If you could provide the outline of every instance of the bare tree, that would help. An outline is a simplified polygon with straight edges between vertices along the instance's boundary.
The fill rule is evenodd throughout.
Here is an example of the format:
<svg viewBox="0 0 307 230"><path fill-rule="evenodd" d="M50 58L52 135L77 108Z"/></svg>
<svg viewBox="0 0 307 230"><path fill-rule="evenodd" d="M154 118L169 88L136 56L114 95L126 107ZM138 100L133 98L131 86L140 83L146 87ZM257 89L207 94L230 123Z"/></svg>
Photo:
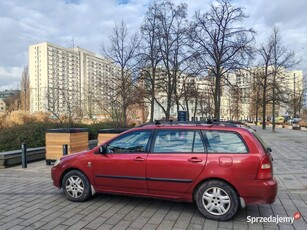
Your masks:
<svg viewBox="0 0 307 230"><path fill-rule="evenodd" d="M230 106L231 112L234 118L238 121L240 117L240 115L242 111L242 96L240 90L241 89L237 86L233 86L232 88L231 86L231 97ZM232 117L229 119L233 119Z"/></svg>
<svg viewBox="0 0 307 230"><path fill-rule="evenodd" d="M9 113L11 113L13 111L20 110L21 106L21 98L20 93L21 92L17 91L13 94L15 95L12 95L3 99L4 103L5 103L7 108L6 107L6 112Z"/></svg>
<svg viewBox="0 0 307 230"><path fill-rule="evenodd" d="M251 117L254 116L256 121L256 125L258 125L259 116L260 110L262 103L261 93L262 91L262 80L259 76L260 72L258 68L256 67L252 69L251 70L252 78L251 85L251 89L252 89L250 97L251 104L249 113Z"/></svg>
<svg viewBox="0 0 307 230"><path fill-rule="evenodd" d="M275 106L278 101L283 100L279 98L279 95L284 95L284 93L278 93L278 89L281 91L282 88L276 87L281 84L278 82L281 78L281 82L285 78L283 77L279 77L284 75L285 73L285 69L288 69L294 67L298 62L295 58L295 54L293 51L289 51L282 43L279 30L277 27L274 27L272 36L271 37L273 48L273 69L274 67L273 81L272 96L273 118L275 118ZM272 129L274 132L275 128L275 119L273 119L273 125Z"/></svg>
<svg viewBox="0 0 307 230"><path fill-rule="evenodd" d="M188 26L186 18L187 16L187 4L181 4L176 6L172 3L168 1L156 4L157 31L155 36L157 36L159 53L161 60L161 71L156 81L159 88L159 95L155 97L155 101L164 112L166 121L170 119L170 109L176 104L178 111L180 108L180 101L182 94L178 89L180 89L179 84L179 79L183 76L187 66L185 64L190 57L186 52L187 45L187 36Z"/></svg>
<svg viewBox="0 0 307 230"><path fill-rule="evenodd" d="M129 37L127 27L123 21L120 26L115 25L113 32L109 37L110 41L110 47L105 47L102 43L102 54L108 58L113 63L119 66L120 70L120 74L118 75L116 74L113 76L115 85L115 89L114 93L116 98L118 99L116 104L120 105L123 125L126 126L127 124L127 111L128 107L134 103L136 99L133 96L132 92L134 88L134 84L135 78L133 75L136 70L136 57L140 42L140 40L136 33Z"/></svg>
<svg viewBox="0 0 307 230"><path fill-rule="evenodd" d="M194 111L193 115L194 119L195 119L197 111L198 111L200 102L200 92L199 85L195 82L195 78L194 77L190 77L183 80L182 89L183 99L186 111L187 111L187 119L189 122L190 118L190 105L191 103L194 107L193 106L192 111Z"/></svg>
<svg viewBox="0 0 307 230"><path fill-rule="evenodd" d="M252 43L254 40L254 31L251 29L247 29L239 25L247 17L244 13L242 8L231 5L229 0L218 0L217 3L212 4L210 10L202 15L199 11L195 15L195 21L193 22L190 37L193 41L195 47L204 61L202 68L209 70L210 74L214 76L215 80L214 101L215 108L214 113L215 118L219 120L220 118L221 94L221 81L225 74L229 72L243 67L247 65L252 53Z"/></svg>
<svg viewBox="0 0 307 230"><path fill-rule="evenodd" d="M27 111L29 110L30 94L29 92L30 88L29 75L28 66L25 66L23 71L22 74L20 87L21 89L21 105L22 109L26 110Z"/></svg>
<svg viewBox="0 0 307 230"><path fill-rule="evenodd" d="M284 95L286 94L285 79L286 70L291 68L295 66L298 62L295 58L295 53L292 51L288 51L286 47L282 45L280 33L277 27L273 27L273 31L268 40L267 44L261 46L259 52L262 58L262 63L263 68L262 81L262 121L263 119L262 128L265 129L266 127L266 108L268 103L272 102L272 115L273 119L272 122L272 130L275 131L275 110L276 104L280 102L285 101Z"/></svg>
<svg viewBox="0 0 307 230"><path fill-rule="evenodd" d="M144 90L144 94L143 96L147 98L150 102L150 121L153 122L154 118L155 101L156 91L157 67L161 60L161 56L159 52L158 35L157 37L158 29L158 17L157 19L159 5L155 2L150 6L149 6L142 27L141 25L142 41L141 45L142 47L139 61L141 68L141 79L144 83L142 88L139 90Z"/></svg>

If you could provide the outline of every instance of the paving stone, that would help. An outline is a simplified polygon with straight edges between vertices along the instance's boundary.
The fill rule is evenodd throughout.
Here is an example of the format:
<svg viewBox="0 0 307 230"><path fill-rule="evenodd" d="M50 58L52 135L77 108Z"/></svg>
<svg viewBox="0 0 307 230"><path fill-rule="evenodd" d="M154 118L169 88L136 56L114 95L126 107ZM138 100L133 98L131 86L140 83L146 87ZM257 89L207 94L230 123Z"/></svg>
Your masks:
<svg viewBox="0 0 307 230"><path fill-rule="evenodd" d="M149 217L145 217L141 216L137 218L131 223L131 225L129 227L137 229L142 229L146 223L147 223L150 218Z"/></svg>
<svg viewBox="0 0 307 230"><path fill-rule="evenodd" d="M113 225L107 224L103 224L97 229L100 230L108 230L113 228L115 226Z"/></svg>
<svg viewBox="0 0 307 230"><path fill-rule="evenodd" d="M159 225L157 229L159 230L172 229L173 225L174 227L175 221L169 220L163 220L160 225Z"/></svg>
<svg viewBox="0 0 307 230"><path fill-rule="evenodd" d="M246 223L234 222L233 227L233 229L238 230L248 230L248 224L245 222Z"/></svg>
<svg viewBox="0 0 307 230"><path fill-rule="evenodd" d="M111 229L116 230L123 230L128 228L128 227L131 223L131 222L123 220L120 221Z"/></svg>
<svg viewBox="0 0 307 230"><path fill-rule="evenodd" d="M61 218L60 217L56 218L50 221L44 223L48 223L44 225L40 228L45 229L53 229L57 226L61 224L65 221L67 220L65 218Z"/></svg>
<svg viewBox="0 0 307 230"><path fill-rule="evenodd" d="M102 217L98 217L96 218L88 223L89 224L85 226L85 228L90 229L96 229L101 225L108 219L103 217Z"/></svg>
<svg viewBox="0 0 307 230"><path fill-rule="evenodd" d="M204 224L203 226L203 230L210 229L210 230L214 230L218 229L218 224L220 224L216 221L206 219Z"/></svg>
<svg viewBox="0 0 307 230"><path fill-rule="evenodd" d="M184 203L177 203L174 205L173 206L165 217L165 220L176 220L180 215L184 207Z"/></svg>
<svg viewBox="0 0 307 230"><path fill-rule="evenodd" d="M159 225L168 213L170 209L170 207L169 203L165 202L159 209L159 211L154 213L154 215L149 219L148 223L151 224Z"/></svg>
<svg viewBox="0 0 307 230"><path fill-rule="evenodd" d="M187 229L190 230L201 230L203 226L204 225L194 224L189 224Z"/></svg>
<svg viewBox="0 0 307 230"><path fill-rule="evenodd" d="M230 220L226 222L219 222L218 224L218 228L229 229L233 229L233 222L234 221Z"/></svg>
<svg viewBox="0 0 307 230"><path fill-rule="evenodd" d="M65 230L69 228L69 226L63 225L61 224L57 226L52 230Z"/></svg>
<svg viewBox="0 0 307 230"><path fill-rule="evenodd" d="M71 230L75 230L84 229L82 228L88 224L88 222L86 221L79 221L73 224L73 225L66 229Z"/></svg>
<svg viewBox="0 0 307 230"><path fill-rule="evenodd" d="M147 223L147 225L146 223L142 229L143 230L153 230L157 229L158 225L157 224L153 224Z"/></svg>
<svg viewBox="0 0 307 230"><path fill-rule="evenodd" d="M175 224L174 227L185 228L183 229L187 228L190 222L195 211L195 207L193 206L192 208L192 204L187 204L180 215Z"/></svg>
<svg viewBox="0 0 307 230"><path fill-rule="evenodd" d="M201 226L203 225L205 221L205 217L197 210L195 210L194 214L191 220L190 224L201 225Z"/></svg>

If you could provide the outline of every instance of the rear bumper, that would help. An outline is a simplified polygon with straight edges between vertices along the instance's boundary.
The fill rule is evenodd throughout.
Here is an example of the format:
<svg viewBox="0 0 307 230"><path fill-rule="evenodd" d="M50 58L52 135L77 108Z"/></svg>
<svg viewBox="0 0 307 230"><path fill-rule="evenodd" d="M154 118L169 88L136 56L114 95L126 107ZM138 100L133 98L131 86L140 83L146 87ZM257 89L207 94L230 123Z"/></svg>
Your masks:
<svg viewBox="0 0 307 230"><path fill-rule="evenodd" d="M245 185L245 189L240 192L239 190L240 196L240 197L244 199L245 204L249 205L252 204L269 204L274 203L277 193L278 187L276 179L273 177L272 179L268 180L255 180L246 184Z"/></svg>

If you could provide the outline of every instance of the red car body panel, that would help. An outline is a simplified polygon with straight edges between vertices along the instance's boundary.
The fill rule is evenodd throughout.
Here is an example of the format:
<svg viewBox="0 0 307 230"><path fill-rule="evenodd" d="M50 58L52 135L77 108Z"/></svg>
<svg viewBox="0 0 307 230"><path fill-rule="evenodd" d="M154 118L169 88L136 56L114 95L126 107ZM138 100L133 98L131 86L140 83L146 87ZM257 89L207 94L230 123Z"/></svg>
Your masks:
<svg viewBox="0 0 307 230"><path fill-rule="evenodd" d="M63 157L60 164L52 168L52 177L55 187L62 188L61 181L66 171L73 169L77 169L83 172L87 177L94 188L97 192L144 196L155 198L164 198L192 202L194 199L194 194L198 185L205 181L212 179L218 179L226 182L232 186L241 198L243 198L246 204L267 203L273 203L277 193L277 183L274 177L264 180L257 179L257 175L262 157L266 154L261 144L251 132L243 128L218 126L214 126L214 130L236 132L244 141L249 153L156 153L148 152L144 153L106 154L99 153L99 146L88 151ZM211 126L159 126L153 125L129 130L119 135L138 130L159 130L163 129L168 130L211 130ZM109 141L105 142L101 146L110 142L118 137L118 135Z"/></svg>
<svg viewBox="0 0 307 230"><path fill-rule="evenodd" d="M147 183L145 179L145 169L146 163L147 153L140 153L118 154L96 154L95 159L93 164L93 168L95 180L95 184L97 191L101 191L105 190L123 192L148 193Z"/></svg>

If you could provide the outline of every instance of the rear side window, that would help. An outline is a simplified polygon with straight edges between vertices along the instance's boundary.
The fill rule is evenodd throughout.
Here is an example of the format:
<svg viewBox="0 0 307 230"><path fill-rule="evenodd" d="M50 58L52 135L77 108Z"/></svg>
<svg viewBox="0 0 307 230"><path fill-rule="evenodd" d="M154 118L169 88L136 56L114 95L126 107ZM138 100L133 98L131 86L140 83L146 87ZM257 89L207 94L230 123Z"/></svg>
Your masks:
<svg viewBox="0 0 307 230"><path fill-rule="evenodd" d="M205 138L205 142L207 146L207 151L210 153L248 153L248 150L245 144L242 139L238 134L234 132L216 131L203 131L203 134Z"/></svg>
<svg viewBox="0 0 307 230"><path fill-rule="evenodd" d="M183 152L187 153L198 152L205 152L203 143L199 132L191 130L192 131L182 130L158 130L157 133L154 144L153 151L153 152L174 153Z"/></svg>

